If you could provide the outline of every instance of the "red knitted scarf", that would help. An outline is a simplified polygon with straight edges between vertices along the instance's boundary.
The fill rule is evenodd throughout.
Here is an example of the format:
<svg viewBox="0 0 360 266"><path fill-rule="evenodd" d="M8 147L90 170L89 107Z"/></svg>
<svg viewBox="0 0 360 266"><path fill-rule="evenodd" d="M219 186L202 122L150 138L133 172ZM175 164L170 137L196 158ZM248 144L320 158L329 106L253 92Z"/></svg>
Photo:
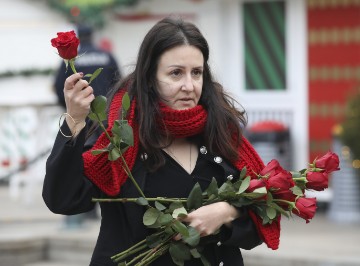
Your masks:
<svg viewBox="0 0 360 266"><path fill-rule="evenodd" d="M96 156L91 154L91 150L98 149L102 149L108 145L109 141L105 133L102 133L94 145L92 149L83 154L85 175L101 190L109 196L115 196L119 194L121 186L126 181L127 176L123 169L121 160L113 161L109 161L106 152ZM207 120L207 111L200 105L187 110L174 110L160 103L160 110L162 115L163 123L159 123L160 127L165 127L174 137L181 138L196 135L203 131ZM238 148L239 155L238 160L232 162L235 167L240 170L246 166L249 173L253 172L258 173L262 170L264 166L259 156L247 140L243 137L241 144ZM272 249L277 249L279 244L280 228L279 221L268 225L262 225L261 219L250 211L250 216L254 221L265 243ZM138 154L139 146L139 142L138 125L135 118L136 100L133 98L127 119L129 124L133 129L134 139L134 146L129 148L124 154L124 158L131 170L133 167ZM107 132L112 136L111 129L115 120L119 119L119 110L121 110L121 103L125 90L120 90L114 97L110 105Z"/></svg>

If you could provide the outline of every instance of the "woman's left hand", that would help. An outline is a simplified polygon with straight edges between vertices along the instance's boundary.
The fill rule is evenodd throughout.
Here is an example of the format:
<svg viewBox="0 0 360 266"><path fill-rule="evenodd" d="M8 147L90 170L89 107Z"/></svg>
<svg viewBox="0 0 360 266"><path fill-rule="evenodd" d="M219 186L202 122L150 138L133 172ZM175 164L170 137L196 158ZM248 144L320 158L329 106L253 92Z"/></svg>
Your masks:
<svg viewBox="0 0 360 266"><path fill-rule="evenodd" d="M183 222L187 222L190 226L194 228L199 232L201 237L213 234L224 224L230 226L231 222L235 219L239 217L239 213L236 208L232 206L226 202L219 202L211 204L199 208L190 213L185 217L181 219Z"/></svg>

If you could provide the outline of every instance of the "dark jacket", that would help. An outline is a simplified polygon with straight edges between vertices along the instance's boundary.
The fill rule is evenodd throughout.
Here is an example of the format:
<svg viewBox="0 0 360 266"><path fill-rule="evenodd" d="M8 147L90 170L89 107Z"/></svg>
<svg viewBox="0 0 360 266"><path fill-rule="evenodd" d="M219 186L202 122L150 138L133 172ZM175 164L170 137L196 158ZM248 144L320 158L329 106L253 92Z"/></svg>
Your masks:
<svg viewBox="0 0 360 266"><path fill-rule="evenodd" d="M85 144L85 130L83 130L73 142L58 133L54 146L46 165L46 174L43 189L43 198L49 209L55 213L70 215L88 211L95 206L91 201L92 197L107 197L83 175L83 168L82 155L84 145L88 147L89 143ZM104 266L117 265L110 260L111 256L124 250L143 239L148 234L148 230L142 223L142 218L145 208L134 203L100 203L102 220L100 231L97 242L91 261L90 266ZM241 218L234 220L232 229L222 226L220 234L203 238L202 242L205 246L204 253L208 258L212 265L225 265L242 266L243 262L239 248L251 249L260 244L261 240L252 221L248 216L246 210L242 210ZM225 162L216 163L213 156L209 154L200 155L202 160L207 160L210 168L214 167L214 171L223 170L224 178L231 174L235 176L237 170ZM133 175L143 190L145 186L146 172L142 161L139 157L132 170ZM129 178L122 187L119 197L139 197L138 193ZM165 266L174 265L168 255L151 264ZM186 265L202 265L199 259L184 263ZM63 134L70 134L69 130L65 123L62 127Z"/></svg>

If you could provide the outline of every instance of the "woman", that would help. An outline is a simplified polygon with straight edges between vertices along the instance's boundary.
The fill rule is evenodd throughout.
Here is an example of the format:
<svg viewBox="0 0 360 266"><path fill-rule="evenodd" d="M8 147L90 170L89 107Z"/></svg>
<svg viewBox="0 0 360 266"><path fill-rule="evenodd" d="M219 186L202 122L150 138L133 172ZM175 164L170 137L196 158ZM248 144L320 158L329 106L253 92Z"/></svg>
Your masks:
<svg viewBox="0 0 360 266"><path fill-rule="evenodd" d="M190 23L170 18L165 18L157 23L146 35L140 48L135 70L118 85L111 95L108 117L109 133L115 120L119 119L122 96L126 90L132 99L131 106L127 118L134 131L134 146L129 148L124 155L132 173L147 197L187 197L194 184L198 182L204 191L214 176L220 185L228 178L238 176L239 170L246 166L249 172L259 172L263 167L261 160L249 143L242 136L242 126L246 123L243 114L234 107L234 102L223 90L222 86L214 81L208 65L209 53L208 44L196 26ZM53 150L48 160L43 191L43 197L49 209L54 212L69 215L84 212L93 208L92 197L139 197L137 190L122 169L120 161L109 162L106 154L94 156L88 151L83 153L84 147L92 146L93 143L85 142L86 130L84 126L91 102L94 98L92 89L80 74L74 74L65 81L64 90L68 115L55 142ZM187 215L183 220L198 231L203 238L205 256L211 265L244 265L239 248L251 249L264 241L270 248L277 249L280 229L278 221L264 227L260 219L250 211L243 208L235 208L224 201L201 207ZM132 203L100 203L102 218L100 232L90 265L114 265L110 257L143 239L150 233L142 223L144 208ZM155 261L152 265L175 265L168 253ZM108 138L103 133L96 141L92 149L98 149L109 144ZM185 265L202 265L200 259L187 260ZM219 228L221 233L213 235Z"/></svg>

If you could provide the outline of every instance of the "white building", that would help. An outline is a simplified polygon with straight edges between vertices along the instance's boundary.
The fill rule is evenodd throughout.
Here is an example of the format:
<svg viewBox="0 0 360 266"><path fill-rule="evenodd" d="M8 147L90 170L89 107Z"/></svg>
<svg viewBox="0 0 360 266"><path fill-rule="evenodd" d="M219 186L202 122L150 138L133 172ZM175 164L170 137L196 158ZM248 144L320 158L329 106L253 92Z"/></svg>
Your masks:
<svg viewBox="0 0 360 266"><path fill-rule="evenodd" d="M308 161L308 149L307 56L306 23L306 0L269 1L227 0L148 0L140 2L133 7L119 10L107 14L105 28L97 33L97 38L105 37L111 40L114 53L120 64L124 73L128 73L134 64L139 46L146 32L162 17L173 14L177 14L197 24L209 42L210 50L210 65L215 76L242 105L248 113L249 126L260 120L277 120L289 127L293 154L294 169L302 169ZM56 106L56 99L52 89L52 76L37 75L29 77L20 76L4 78L0 78L0 89L2 93L0 100L1 131L0 160L0 176L18 167L23 155L28 160L50 147L57 130L58 118L63 111ZM69 30L73 27L65 18L47 6L45 1L14 0L3 2L0 14L0 35L2 36L0 73L30 69L55 69L61 61L50 44L50 39L56 36L56 32ZM280 78L277 83L250 83L251 75L260 71L273 71L272 62L265 64L269 69L261 69L267 53L261 54L261 50L270 48L278 52L278 58L284 68L276 76ZM264 47L256 47L261 55L253 65L244 50L253 48L251 40L261 33L270 41L259 42ZM271 22L265 32L256 32L256 21L247 18L251 12L266 12L260 18L266 18ZM278 44L271 43L273 33L280 29L282 32L277 40ZM23 122L15 122L23 116L29 125L25 127L21 126ZM265 4L271 5L253 9L252 4ZM25 133L19 135L18 125ZM7 159L11 160L9 166L4 163ZM28 148L23 152L19 146ZM249 36L248 32L257 34ZM280 21L272 21L280 17ZM10 127L13 131L7 132Z"/></svg>

